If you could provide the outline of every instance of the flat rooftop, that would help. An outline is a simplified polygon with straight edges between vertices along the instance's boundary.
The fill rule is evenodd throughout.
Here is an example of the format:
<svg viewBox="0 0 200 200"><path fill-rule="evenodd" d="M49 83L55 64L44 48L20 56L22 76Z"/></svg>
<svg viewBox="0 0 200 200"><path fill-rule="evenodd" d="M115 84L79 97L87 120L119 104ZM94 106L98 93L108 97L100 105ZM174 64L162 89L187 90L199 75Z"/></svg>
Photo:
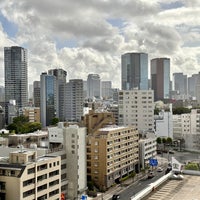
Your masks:
<svg viewBox="0 0 200 200"><path fill-rule="evenodd" d="M160 186L150 193L147 197L143 198L143 200L187 200L199 200L200 198L200 190L199 186L200 180L200 176L192 175L183 175L184 179L182 180L167 180L164 184Z"/></svg>

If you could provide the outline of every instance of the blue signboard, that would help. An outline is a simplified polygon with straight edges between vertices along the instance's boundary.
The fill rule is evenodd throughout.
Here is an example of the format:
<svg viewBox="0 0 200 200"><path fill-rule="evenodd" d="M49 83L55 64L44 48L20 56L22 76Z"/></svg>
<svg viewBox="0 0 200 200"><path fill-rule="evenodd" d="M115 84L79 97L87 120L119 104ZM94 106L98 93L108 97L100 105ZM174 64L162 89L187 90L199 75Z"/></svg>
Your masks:
<svg viewBox="0 0 200 200"><path fill-rule="evenodd" d="M157 166L158 164L158 163L157 159L150 159L149 162L150 166Z"/></svg>
<svg viewBox="0 0 200 200"><path fill-rule="evenodd" d="M86 195L82 195L81 198L81 200L87 200L87 196Z"/></svg>

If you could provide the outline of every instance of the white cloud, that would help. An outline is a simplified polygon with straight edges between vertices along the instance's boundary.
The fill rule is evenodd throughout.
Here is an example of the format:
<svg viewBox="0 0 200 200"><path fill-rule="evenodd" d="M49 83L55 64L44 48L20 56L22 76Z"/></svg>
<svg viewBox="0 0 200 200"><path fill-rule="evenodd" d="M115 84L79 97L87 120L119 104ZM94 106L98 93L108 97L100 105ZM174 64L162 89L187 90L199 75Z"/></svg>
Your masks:
<svg viewBox="0 0 200 200"><path fill-rule="evenodd" d="M200 5L199 1L175 0L166 1L164 0L114 0L106 0L102 1L90 0L60 0L56 1L46 0L22 0L18 1L14 0L2 0L0 3L0 12L10 21L18 26L18 31L15 38L10 38L0 26L1 47L14 45L18 45L26 47L29 53L29 84L38 79L41 73L51 68L62 68L66 70L70 79L79 78L86 80L89 73L99 73L103 80L112 80L114 87L120 87L121 72L120 67L121 54L131 51L138 51L147 52L150 58L165 56L170 57L172 62L172 72L178 71L182 71L189 74L198 73L199 59L199 43ZM62 46L58 50L56 40L65 44L66 41L75 40L77 45L72 48ZM164 10L158 6L161 1L164 5L169 4L170 9ZM111 24L113 19L120 20L120 26ZM0 50L0 61L3 65L3 47ZM175 8L171 7L176 4L180 5ZM1 75L0 83L4 83ZM3 67L0 70L3 71Z"/></svg>

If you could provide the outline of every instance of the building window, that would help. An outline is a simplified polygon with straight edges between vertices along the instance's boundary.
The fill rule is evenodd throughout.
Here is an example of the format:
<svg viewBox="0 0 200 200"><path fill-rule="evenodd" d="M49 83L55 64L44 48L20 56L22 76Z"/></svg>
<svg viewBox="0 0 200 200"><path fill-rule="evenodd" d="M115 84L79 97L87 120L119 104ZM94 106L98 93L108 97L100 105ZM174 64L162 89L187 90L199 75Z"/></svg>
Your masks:
<svg viewBox="0 0 200 200"><path fill-rule="evenodd" d="M29 190L23 193L23 196L24 198L31 195L35 194L35 189L30 189L32 190Z"/></svg>
<svg viewBox="0 0 200 200"><path fill-rule="evenodd" d="M35 173L35 168L32 168L28 169L27 173L30 174Z"/></svg>
<svg viewBox="0 0 200 200"><path fill-rule="evenodd" d="M57 189L49 193L49 197L51 197L59 193L59 189Z"/></svg>
<svg viewBox="0 0 200 200"><path fill-rule="evenodd" d="M47 184L45 184L43 185L38 187L37 190L39 192L43 190L47 189Z"/></svg>

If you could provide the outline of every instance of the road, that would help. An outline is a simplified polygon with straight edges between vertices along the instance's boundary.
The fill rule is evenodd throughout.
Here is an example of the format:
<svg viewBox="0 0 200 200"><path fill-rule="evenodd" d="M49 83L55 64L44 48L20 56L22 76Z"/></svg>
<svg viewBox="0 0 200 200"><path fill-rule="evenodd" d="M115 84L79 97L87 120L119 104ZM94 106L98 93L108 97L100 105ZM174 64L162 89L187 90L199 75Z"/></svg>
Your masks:
<svg viewBox="0 0 200 200"><path fill-rule="evenodd" d="M164 171L162 172L155 172L155 176L151 179L148 179L146 178L135 183L134 183L128 187L120 193L120 198L121 196L120 200L128 200L137 193L139 192L148 186L148 184L149 184L156 181L158 179L162 176L163 176L165 172Z"/></svg>
<svg viewBox="0 0 200 200"><path fill-rule="evenodd" d="M169 163L170 162L172 156L176 158L179 162L184 163L190 161L196 160L200 160L200 155L199 153L181 152L176 152L176 150L174 154L169 154L167 153L163 154L160 160L159 165L163 166L164 168L163 172L156 172L155 170L155 177L154 177L151 179L144 179L132 184L133 185L129 185L129 187L124 187L122 191L121 193L120 191L120 200L128 200L137 193L144 189L146 187L151 183L156 181L158 179L165 174L165 170L169 159Z"/></svg>

